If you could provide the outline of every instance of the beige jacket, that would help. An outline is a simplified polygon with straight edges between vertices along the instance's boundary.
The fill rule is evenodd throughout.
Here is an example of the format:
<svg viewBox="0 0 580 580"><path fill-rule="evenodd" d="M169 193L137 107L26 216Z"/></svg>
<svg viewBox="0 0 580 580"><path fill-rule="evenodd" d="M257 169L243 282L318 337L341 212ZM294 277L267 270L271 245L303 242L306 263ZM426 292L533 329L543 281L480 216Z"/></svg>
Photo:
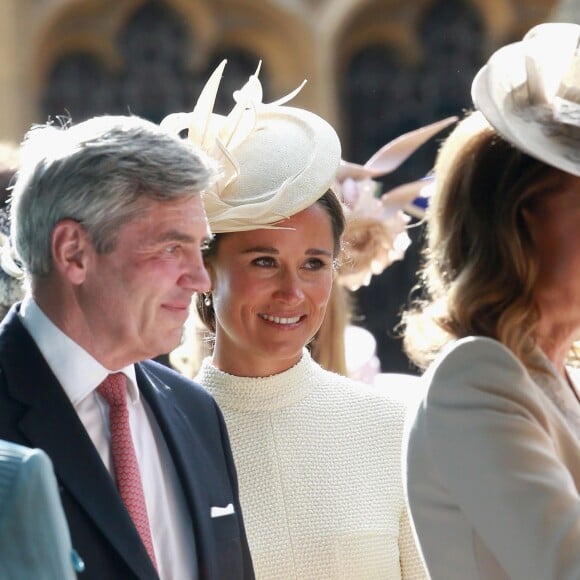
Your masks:
<svg viewBox="0 0 580 580"><path fill-rule="evenodd" d="M529 373L514 355L499 342L481 337L471 337L455 342L424 375L428 390L407 428L406 487L412 515L425 559L434 580L501 580L507 578L520 580L580 580L580 444L579 439L580 407L569 386L556 375L548 360L540 354L549 373ZM553 402L558 398L569 407L568 416Z"/></svg>

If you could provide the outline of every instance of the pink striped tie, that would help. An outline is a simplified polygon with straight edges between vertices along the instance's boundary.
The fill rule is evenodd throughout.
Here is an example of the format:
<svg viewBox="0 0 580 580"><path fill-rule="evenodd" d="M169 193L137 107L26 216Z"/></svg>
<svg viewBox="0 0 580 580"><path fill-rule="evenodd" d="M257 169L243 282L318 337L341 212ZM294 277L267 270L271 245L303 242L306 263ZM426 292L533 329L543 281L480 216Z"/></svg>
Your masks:
<svg viewBox="0 0 580 580"><path fill-rule="evenodd" d="M109 374L96 390L109 403L109 418L111 438L111 447L115 477L120 495L155 567L157 566L141 478L136 455L130 430L128 410L126 400L126 376L121 373Z"/></svg>

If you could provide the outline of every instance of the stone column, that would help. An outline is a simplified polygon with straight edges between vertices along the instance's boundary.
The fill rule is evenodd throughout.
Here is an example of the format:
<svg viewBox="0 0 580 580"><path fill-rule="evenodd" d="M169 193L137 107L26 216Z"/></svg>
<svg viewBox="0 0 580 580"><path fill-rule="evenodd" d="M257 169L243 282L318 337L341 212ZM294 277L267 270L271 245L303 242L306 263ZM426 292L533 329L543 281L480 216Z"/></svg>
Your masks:
<svg viewBox="0 0 580 580"><path fill-rule="evenodd" d="M18 37L18 22L17 13L19 0L1 0L0 5L0 140L9 140L18 142L22 141L22 112L21 108L22 98L21 91L23 70L21 70L22 64L19 54L19 43L27 41Z"/></svg>

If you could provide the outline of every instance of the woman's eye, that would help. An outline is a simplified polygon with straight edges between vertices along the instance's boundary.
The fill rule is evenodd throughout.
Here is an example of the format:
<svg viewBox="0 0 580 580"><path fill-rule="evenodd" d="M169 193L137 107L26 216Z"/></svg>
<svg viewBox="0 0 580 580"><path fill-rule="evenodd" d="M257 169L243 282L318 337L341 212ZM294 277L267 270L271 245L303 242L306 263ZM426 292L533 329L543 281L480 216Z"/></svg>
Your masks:
<svg viewBox="0 0 580 580"><path fill-rule="evenodd" d="M256 258L252 261L252 265L253 264L260 267L271 267L275 266L275 262L274 258L266 256Z"/></svg>
<svg viewBox="0 0 580 580"><path fill-rule="evenodd" d="M305 265L306 269L311 270L318 270L323 269L326 265L326 263L322 260L317 258L313 258L313 259L308 260Z"/></svg>

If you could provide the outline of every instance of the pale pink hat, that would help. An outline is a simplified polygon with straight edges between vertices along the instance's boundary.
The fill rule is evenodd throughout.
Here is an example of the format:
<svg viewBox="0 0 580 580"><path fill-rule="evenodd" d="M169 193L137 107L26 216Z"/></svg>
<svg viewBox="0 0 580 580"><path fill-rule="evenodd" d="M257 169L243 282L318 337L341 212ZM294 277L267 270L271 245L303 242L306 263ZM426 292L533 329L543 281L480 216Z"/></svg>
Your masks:
<svg viewBox="0 0 580 580"><path fill-rule="evenodd" d="M425 210L416 201L425 199L432 179L430 175L409 183L405 183L383 193L376 178L393 172L421 146L436 134L456 121L458 117L450 117L406 133L389 142L380 149L363 165L342 161L337 174L337 181L334 188L341 196L347 223L344 236L345 256L339 269L338 282L352 291L370 283L372 276L380 274L393 262L402 259L411 241L407 233L409 214L421 219Z"/></svg>

